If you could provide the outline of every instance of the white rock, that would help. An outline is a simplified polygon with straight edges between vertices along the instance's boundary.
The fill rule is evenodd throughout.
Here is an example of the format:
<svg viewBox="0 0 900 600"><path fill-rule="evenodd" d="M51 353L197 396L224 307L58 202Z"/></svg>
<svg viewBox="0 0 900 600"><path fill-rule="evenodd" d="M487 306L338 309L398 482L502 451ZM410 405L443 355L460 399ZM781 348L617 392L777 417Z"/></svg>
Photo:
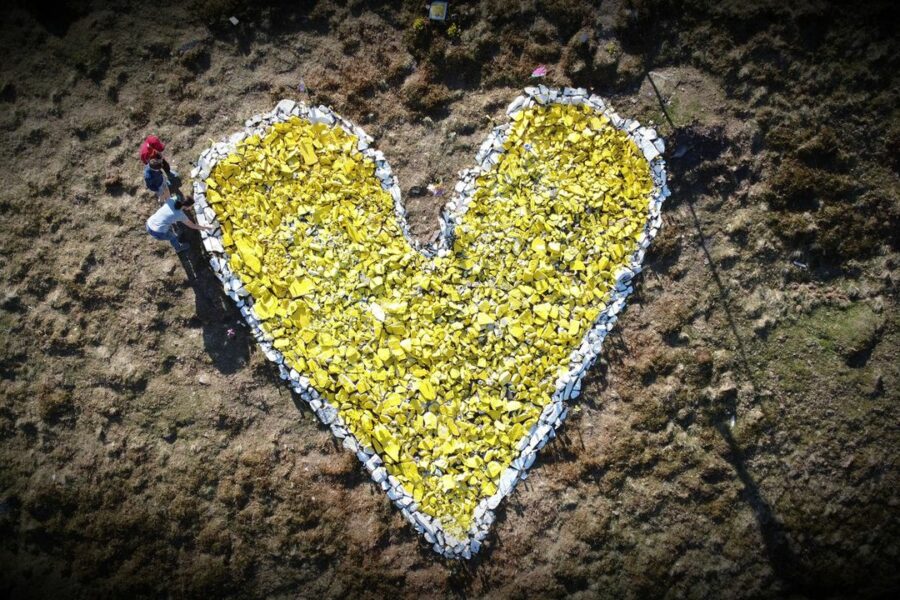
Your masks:
<svg viewBox="0 0 900 600"><path fill-rule="evenodd" d="M342 440L343 447L352 452L356 453L359 447L355 439L351 436L347 436Z"/></svg>
<svg viewBox="0 0 900 600"><path fill-rule="evenodd" d="M651 138L653 141L653 143L656 148L659 152L660 153L664 153L665 149L665 145L663 140L661 139L663 138Z"/></svg>
<svg viewBox="0 0 900 600"><path fill-rule="evenodd" d="M383 462L378 455L373 454L369 459L365 461L365 467L371 472L376 468L383 464Z"/></svg>
<svg viewBox="0 0 900 600"><path fill-rule="evenodd" d="M433 526L430 517L420 512L416 512L414 515L415 519L418 524L423 530L432 534L433 536Z"/></svg>
<svg viewBox="0 0 900 600"><path fill-rule="evenodd" d="M524 96L519 96L509 105L506 111L508 115L511 115L521 108L522 108L528 98Z"/></svg>
<svg viewBox="0 0 900 600"><path fill-rule="evenodd" d="M335 122L335 118L329 112L325 107L320 106L320 107L310 109L307 118L312 124L321 123L331 125Z"/></svg>
<svg viewBox="0 0 900 600"><path fill-rule="evenodd" d="M284 99L279 101L275 108L275 113L278 115L286 115L290 113L296 106L296 102L292 100L288 99Z"/></svg>
<svg viewBox="0 0 900 600"><path fill-rule="evenodd" d="M643 140L640 146L642 152L647 160L651 161L660 156L660 152L654 144L651 141Z"/></svg>
<svg viewBox="0 0 900 600"><path fill-rule="evenodd" d="M337 412L335 408L329 404L325 404L322 408L319 414L321 419L323 423L327 425L332 423L337 415Z"/></svg>
<svg viewBox="0 0 900 600"><path fill-rule="evenodd" d="M639 130L641 136L647 140L651 141L657 138L657 134L655 130L651 128L645 127L641 127Z"/></svg>
<svg viewBox="0 0 900 600"><path fill-rule="evenodd" d="M507 468L501 477L498 487L502 494L506 495L510 493L515 486L516 481L520 473L514 468Z"/></svg>
<svg viewBox="0 0 900 600"><path fill-rule="evenodd" d="M203 245L205 249L209 252L220 253L224 253L225 250L220 240L216 237L207 235L203 240Z"/></svg>

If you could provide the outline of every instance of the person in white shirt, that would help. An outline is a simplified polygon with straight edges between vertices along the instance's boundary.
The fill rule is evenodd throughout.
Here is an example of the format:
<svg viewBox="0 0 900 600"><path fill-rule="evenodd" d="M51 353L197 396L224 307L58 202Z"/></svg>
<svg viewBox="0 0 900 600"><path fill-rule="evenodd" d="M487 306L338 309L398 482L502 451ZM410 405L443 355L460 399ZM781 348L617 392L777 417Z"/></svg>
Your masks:
<svg viewBox="0 0 900 600"><path fill-rule="evenodd" d="M178 254L190 248L189 244L179 242L174 227L175 222L182 222L188 227L195 230L202 230L211 231L212 227L196 225L181 208L190 207L194 201L191 196L186 196L183 200L179 200L175 197L171 197L151 216L146 221L147 232L156 239L170 242Z"/></svg>

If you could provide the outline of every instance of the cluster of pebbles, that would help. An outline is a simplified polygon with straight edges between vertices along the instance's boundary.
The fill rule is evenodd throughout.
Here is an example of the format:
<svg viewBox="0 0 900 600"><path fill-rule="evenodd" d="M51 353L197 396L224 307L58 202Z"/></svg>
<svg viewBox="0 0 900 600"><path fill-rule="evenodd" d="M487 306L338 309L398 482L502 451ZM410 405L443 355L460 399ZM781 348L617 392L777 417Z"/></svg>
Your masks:
<svg viewBox="0 0 900 600"><path fill-rule="evenodd" d="M446 534L439 520L421 511L412 496L384 467L383 459L371 448L363 446L349 430L336 408L315 389L308 377L289 367L252 311L253 299L230 267L215 212L206 200L206 181L218 162L234 152L238 144L249 136L262 135L274 124L296 117L312 122L340 127L357 138L359 151L375 163L375 174L384 189L392 195L396 214L405 237L413 247L427 256L442 256L451 250L455 226L459 224L474 194L476 178L499 162L510 124L495 127L476 153L476 167L462 172L452 198L441 213L439 239L429 244L421 244L410 238L406 212L398 184L383 153L371 147L372 139L362 129L323 106L311 107L289 100L281 100L273 111L247 119L243 130L205 150L193 170L195 206L198 222L216 228L201 235L213 270L223 284L225 293L235 301L265 356L278 366L280 374L349 451L354 452L369 472L374 482L384 490L403 515L440 555L450 558L469 558L479 551L495 518L495 509L526 475L541 448L552 439L569 411L566 402L580 396L582 379L600 354L603 340L613 327L631 291L633 277L640 272L645 253L661 225L660 207L670 192L666 184L666 168L662 156L664 144L653 129L641 126L637 121L621 118L600 98L582 89L553 89L542 85L528 88L508 106L507 114L511 115L535 105L561 104L586 105L609 118L613 126L627 133L649 163L654 184L645 227L628 265L616 272L616 284L604 310L569 358L567 373L558 378L552 400L544 409L538 421L517 446L518 456L501 475L496 493L482 500L476 508L473 523L464 540Z"/></svg>

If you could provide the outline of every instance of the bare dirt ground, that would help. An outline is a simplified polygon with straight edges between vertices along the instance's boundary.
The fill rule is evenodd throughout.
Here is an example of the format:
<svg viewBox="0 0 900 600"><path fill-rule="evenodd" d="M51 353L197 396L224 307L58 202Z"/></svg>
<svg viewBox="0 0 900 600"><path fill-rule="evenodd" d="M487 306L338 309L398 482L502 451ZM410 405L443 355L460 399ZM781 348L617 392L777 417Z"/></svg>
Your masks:
<svg viewBox="0 0 900 600"><path fill-rule="evenodd" d="M3 7L0 79L0 216L0 595L15 597L711 597L882 597L900 588L900 450L898 262L900 140L897 11L889 1L837 7L824 2L587 2L559 0L501 3L450 2L451 22L429 24L417 2L267 3L204 0L163 7L124 1ZM249 338L195 246L185 261L142 229L156 202L142 184L136 146L151 132L169 143L168 157L186 178L200 150L283 98L328 104L372 133L401 180L417 236L431 236L444 197L423 190L430 182L449 189L503 109L539 63L549 65L548 84L578 84L610 98L621 114L655 122L667 139L673 196L665 208L665 224L634 297L562 436L545 449L529 479L506 504L486 550L469 564L442 562L412 531L357 464L293 397Z"/></svg>

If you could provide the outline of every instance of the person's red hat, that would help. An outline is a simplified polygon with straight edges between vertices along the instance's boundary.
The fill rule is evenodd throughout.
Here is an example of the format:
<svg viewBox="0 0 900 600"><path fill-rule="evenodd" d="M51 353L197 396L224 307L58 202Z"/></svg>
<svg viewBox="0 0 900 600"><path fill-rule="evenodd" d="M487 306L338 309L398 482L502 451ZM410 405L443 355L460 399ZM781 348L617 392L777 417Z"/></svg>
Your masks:
<svg viewBox="0 0 900 600"><path fill-rule="evenodd" d="M165 144L155 135L149 135L142 143L140 147L140 155L141 161L146 165L150 159L159 155L165 148Z"/></svg>

